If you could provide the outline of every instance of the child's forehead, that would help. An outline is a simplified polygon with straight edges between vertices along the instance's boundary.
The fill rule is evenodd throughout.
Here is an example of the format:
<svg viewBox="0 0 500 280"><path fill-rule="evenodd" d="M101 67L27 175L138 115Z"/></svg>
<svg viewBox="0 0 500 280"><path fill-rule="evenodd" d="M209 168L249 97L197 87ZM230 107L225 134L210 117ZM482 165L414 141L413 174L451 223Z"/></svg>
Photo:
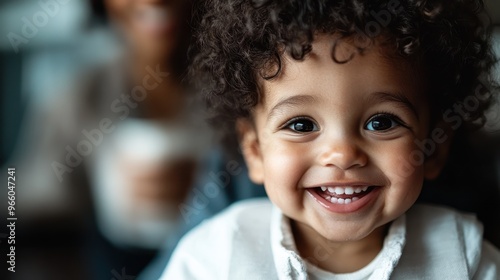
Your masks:
<svg viewBox="0 0 500 280"><path fill-rule="evenodd" d="M280 66L275 63L266 63L261 71L264 75L257 75L263 80L277 80L281 77L286 76L287 68L298 63L306 62L306 64L312 60L320 61L324 63L329 63L348 64L357 57L374 60L377 65L398 69L400 71L411 71L420 78L424 77L424 69L421 57L413 56L402 56L398 52L396 43L384 36L380 36L374 39L364 38L357 36L342 37L336 33L329 34L321 33L316 33L312 42L310 50L301 61L293 58L289 52L285 51L285 47L279 47L281 53L279 61ZM365 55L368 53L372 54L369 56ZM269 79L265 77L274 77Z"/></svg>
<svg viewBox="0 0 500 280"><path fill-rule="evenodd" d="M423 71L421 65L414 61L395 54L395 50L384 40L381 39L370 42L364 41L357 41L354 37L342 38L334 34L317 34L312 42L311 51L301 60L297 60L291 57L288 53L284 52L281 56L280 63L280 67L274 67L267 72L279 70L279 74L270 79L262 78L258 81L260 85L269 85L281 82L289 82L308 78L308 72L314 72L318 73L318 67L326 72L331 70L328 66L335 64L340 65L338 74L348 73L351 68L362 67L360 70L369 70L376 71L385 70L398 76L403 80L406 78L408 83L412 83L419 82L414 86L421 86L423 81ZM359 77L360 83L368 77ZM358 72L351 72L351 74L358 74Z"/></svg>
<svg viewBox="0 0 500 280"><path fill-rule="evenodd" d="M398 54L397 46L395 42L386 36L379 36L375 38L371 38L354 35L346 37L342 37L336 33L331 34L317 33L314 37L311 51L307 56L313 56L325 58L330 58L330 61L342 64L347 63L355 58L355 56L363 56L367 53L374 54L368 59L377 59L377 63L392 67L396 67L402 70L407 68L416 70L414 68L416 60L409 57L404 57ZM291 59L290 55L284 54L287 58Z"/></svg>
<svg viewBox="0 0 500 280"><path fill-rule="evenodd" d="M334 79L339 76L350 79L355 87L361 83L370 83L374 85L385 86L396 85L403 88L407 87L422 88L424 83L420 77L420 71L416 65L403 58L392 54L390 49L380 41L375 41L361 51L359 46L352 38L340 39L337 35L317 35L312 44L312 49L303 60L296 60L286 53L282 54L280 71L278 75L271 79L260 78L259 82L261 99L278 98L279 92L285 90L306 92L330 79Z"/></svg>

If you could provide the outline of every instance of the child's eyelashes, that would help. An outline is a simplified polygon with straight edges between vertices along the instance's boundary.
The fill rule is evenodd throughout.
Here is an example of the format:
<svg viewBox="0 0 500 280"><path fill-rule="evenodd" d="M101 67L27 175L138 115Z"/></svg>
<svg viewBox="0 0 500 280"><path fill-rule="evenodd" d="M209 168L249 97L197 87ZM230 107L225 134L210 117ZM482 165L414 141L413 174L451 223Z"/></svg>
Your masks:
<svg viewBox="0 0 500 280"><path fill-rule="evenodd" d="M319 129L315 122L312 120L306 117L296 117L286 122L282 127L282 129L286 129L294 132L301 133L307 133L315 131L318 131Z"/></svg>
<svg viewBox="0 0 500 280"><path fill-rule="evenodd" d="M398 126L401 126L407 128L409 126L398 117L393 114L389 113L378 113L370 118L366 123L364 128L367 130L372 131L385 131L390 130Z"/></svg>

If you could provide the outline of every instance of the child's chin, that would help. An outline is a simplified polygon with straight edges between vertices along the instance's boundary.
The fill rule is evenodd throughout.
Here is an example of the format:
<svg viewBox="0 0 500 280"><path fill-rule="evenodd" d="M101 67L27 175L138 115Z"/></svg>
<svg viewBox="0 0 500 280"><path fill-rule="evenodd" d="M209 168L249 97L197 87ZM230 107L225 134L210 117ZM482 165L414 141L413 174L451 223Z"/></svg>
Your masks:
<svg viewBox="0 0 500 280"><path fill-rule="evenodd" d="M372 234L377 234L379 231L372 228L360 228L359 226L351 225L353 226L344 225L340 225L337 227L333 227L329 229L323 229L325 228L318 229L314 228L323 238L329 242L336 243L340 243L353 242L360 241L366 238L371 237Z"/></svg>

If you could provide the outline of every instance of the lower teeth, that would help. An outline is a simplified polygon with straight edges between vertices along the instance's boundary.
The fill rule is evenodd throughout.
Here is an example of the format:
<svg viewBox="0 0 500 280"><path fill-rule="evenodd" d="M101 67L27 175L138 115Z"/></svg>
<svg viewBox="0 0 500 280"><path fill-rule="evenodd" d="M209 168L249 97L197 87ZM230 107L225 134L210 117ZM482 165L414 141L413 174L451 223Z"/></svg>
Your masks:
<svg viewBox="0 0 500 280"><path fill-rule="evenodd" d="M329 199L332 203L337 204L349 204L355 201L359 200L359 198L358 197L346 198L347 199L342 198L330 197Z"/></svg>
<svg viewBox="0 0 500 280"><path fill-rule="evenodd" d="M340 198L333 196L327 192L326 193L323 191L326 196L323 196L324 198L334 204L349 204L356 201L360 199L360 197L354 196L347 198ZM364 194L364 192L360 193L363 194Z"/></svg>

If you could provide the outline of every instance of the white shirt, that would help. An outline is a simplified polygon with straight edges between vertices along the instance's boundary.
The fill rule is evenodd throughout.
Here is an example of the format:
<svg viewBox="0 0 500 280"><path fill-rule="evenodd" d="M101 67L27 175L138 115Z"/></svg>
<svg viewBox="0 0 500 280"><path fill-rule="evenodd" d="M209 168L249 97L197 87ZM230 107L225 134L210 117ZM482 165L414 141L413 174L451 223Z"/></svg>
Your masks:
<svg viewBox="0 0 500 280"><path fill-rule="evenodd" d="M185 236L181 241L160 279L310 279L311 269L308 275L308 263L298 255L288 219L266 199L255 199L237 203L215 217L203 223ZM379 254L376 267L369 274L369 279L500 279L500 252L490 244L482 240L482 226L473 216L462 214L447 208L422 205L415 205L408 213L394 221L384 242L383 248Z"/></svg>
<svg viewBox="0 0 500 280"><path fill-rule="evenodd" d="M323 270L306 260L307 272L310 280L358 280L379 279L376 277L382 277L382 274L389 274L397 263L401 255L405 239L405 216L402 216L395 221L391 223L388 233L384 240L384 244L381 251L377 255L369 264L359 270L349 273L338 274ZM283 221L285 222L286 217Z"/></svg>

